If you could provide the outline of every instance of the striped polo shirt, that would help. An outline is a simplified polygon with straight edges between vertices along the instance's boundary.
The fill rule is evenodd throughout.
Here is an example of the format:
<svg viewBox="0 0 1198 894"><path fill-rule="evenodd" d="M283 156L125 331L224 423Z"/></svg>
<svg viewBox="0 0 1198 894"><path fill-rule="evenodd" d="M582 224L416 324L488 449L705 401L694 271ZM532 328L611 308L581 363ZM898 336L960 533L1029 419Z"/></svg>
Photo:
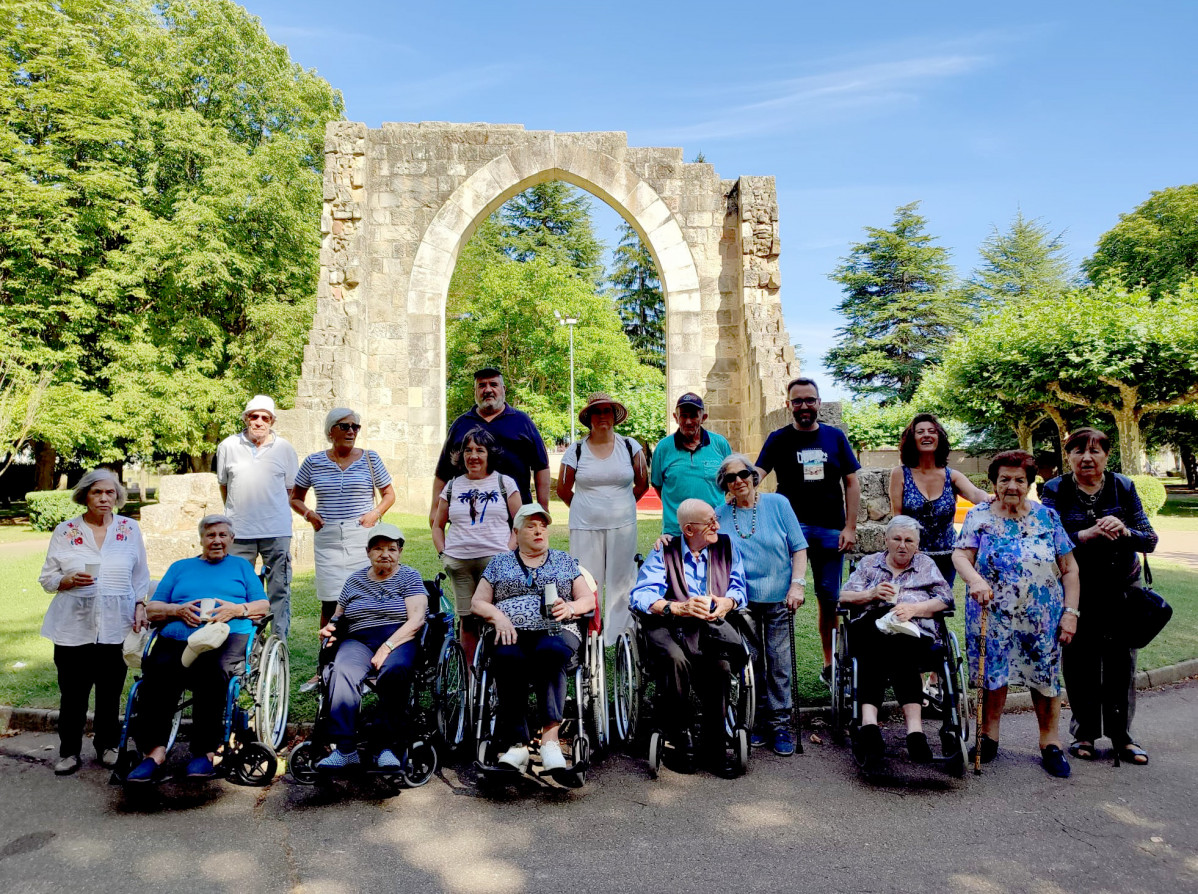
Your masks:
<svg viewBox="0 0 1198 894"><path fill-rule="evenodd" d="M401 564L386 581L374 581L369 576L369 568L364 568L347 577L338 601L347 625L347 637L364 641L376 639L379 631L370 628L391 628L384 636L388 636L408 620L406 597L427 594L420 575L414 568Z"/></svg>
<svg viewBox="0 0 1198 894"><path fill-rule="evenodd" d="M323 451L311 454L305 458L295 478L295 487L312 489L316 496L316 509L324 523L354 520L375 507L374 490L380 490L391 483L391 478L378 454L371 450L364 450L360 457L343 470Z"/></svg>

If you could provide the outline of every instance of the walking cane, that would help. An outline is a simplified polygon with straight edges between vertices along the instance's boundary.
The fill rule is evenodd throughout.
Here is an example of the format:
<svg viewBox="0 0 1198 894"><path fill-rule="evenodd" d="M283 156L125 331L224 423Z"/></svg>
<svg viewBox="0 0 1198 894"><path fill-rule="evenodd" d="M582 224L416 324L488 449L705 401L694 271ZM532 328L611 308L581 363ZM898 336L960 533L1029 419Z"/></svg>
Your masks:
<svg viewBox="0 0 1198 894"><path fill-rule="evenodd" d="M981 604L979 661L978 666L978 677L976 715L974 771L974 775L981 775L981 744L983 713L983 706L985 695L985 667L987 648L987 605Z"/></svg>
<svg viewBox="0 0 1198 894"><path fill-rule="evenodd" d="M795 611L789 611L789 628L791 660L792 720L796 738L796 749L799 754L804 754L802 736L801 717L798 694L797 661L795 639Z"/></svg>

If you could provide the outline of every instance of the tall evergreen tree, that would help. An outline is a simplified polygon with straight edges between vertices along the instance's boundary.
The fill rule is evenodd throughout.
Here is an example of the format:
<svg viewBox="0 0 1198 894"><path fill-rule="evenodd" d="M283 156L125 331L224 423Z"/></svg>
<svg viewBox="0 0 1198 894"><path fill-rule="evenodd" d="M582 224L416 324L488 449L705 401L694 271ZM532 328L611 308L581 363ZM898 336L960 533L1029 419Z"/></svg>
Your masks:
<svg viewBox="0 0 1198 894"><path fill-rule="evenodd" d="M603 271L602 259L603 245L595 235L590 213L590 200L584 192L562 181L549 181L525 190L504 204L499 213L502 224L502 244L508 256L519 262L539 258L556 265L565 265L577 269L582 277L597 285L601 282Z"/></svg>
<svg viewBox="0 0 1198 894"><path fill-rule="evenodd" d="M665 304L657 269L651 254L630 223L623 222L620 227L620 240L613 254L613 268L608 278L625 333L642 362L664 370L665 366Z"/></svg>
<svg viewBox="0 0 1198 894"><path fill-rule="evenodd" d="M1020 211L1005 233L1000 233L996 226L980 248L981 262L965 288L970 300L985 312L1013 298L1024 298L1039 295L1061 295L1070 288L1070 263L1066 255L1061 233L1054 236L1038 219L1025 219Z"/></svg>
<svg viewBox="0 0 1198 894"><path fill-rule="evenodd" d="M918 202L897 208L891 228L866 227L867 241L856 243L829 278L841 284L846 295L837 308L848 322L837 330L837 344L824 357L825 364L839 381L849 386L858 396L876 396L885 401L910 401L928 364L937 360L964 313L961 296L950 288L952 275L948 251L925 232L926 219L917 212Z"/></svg>

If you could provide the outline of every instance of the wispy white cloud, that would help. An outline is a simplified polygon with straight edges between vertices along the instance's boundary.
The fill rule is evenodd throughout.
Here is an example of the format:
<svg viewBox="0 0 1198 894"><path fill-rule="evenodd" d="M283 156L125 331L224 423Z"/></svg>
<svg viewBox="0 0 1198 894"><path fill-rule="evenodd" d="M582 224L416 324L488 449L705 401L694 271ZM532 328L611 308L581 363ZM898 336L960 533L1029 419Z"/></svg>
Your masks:
<svg viewBox="0 0 1198 894"><path fill-rule="evenodd" d="M510 80L516 76L515 66L504 63L496 63L488 65L454 70L421 80L393 84L389 89L406 108L422 108L442 105L465 96L486 90Z"/></svg>
<svg viewBox="0 0 1198 894"><path fill-rule="evenodd" d="M923 54L907 58L850 65L826 72L741 86L736 92L739 96L754 95L761 98L724 107L702 122L672 128L666 127L650 135L653 139L684 142L754 136L819 125L848 112L865 113L873 110L917 103L924 92L934 84L964 77L986 65L991 58L983 53L955 51Z"/></svg>

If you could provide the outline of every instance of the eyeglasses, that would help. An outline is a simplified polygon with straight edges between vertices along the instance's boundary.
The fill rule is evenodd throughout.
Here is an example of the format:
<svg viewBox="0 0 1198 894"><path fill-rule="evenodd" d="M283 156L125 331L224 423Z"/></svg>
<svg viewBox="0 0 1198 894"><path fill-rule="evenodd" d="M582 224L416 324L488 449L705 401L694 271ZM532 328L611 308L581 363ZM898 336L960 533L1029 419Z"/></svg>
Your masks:
<svg viewBox="0 0 1198 894"><path fill-rule="evenodd" d="M820 398L817 397L813 398L799 398L790 400L789 402L792 407L813 407L819 404Z"/></svg>
<svg viewBox="0 0 1198 894"><path fill-rule="evenodd" d="M701 532L712 531L718 528L718 519L713 516L710 521L705 524L691 523L685 527L692 527Z"/></svg>
<svg viewBox="0 0 1198 894"><path fill-rule="evenodd" d="M334 427L344 432L356 432L360 431L362 427L361 424L355 423L338 422Z"/></svg>
<svg viewBox="0 0 1198 894"><path fill-rule="evenodd" d="M749 469L743 469L738 472L730 472L726 474L726 478L730 479L734 478L744 480L752 478L754 473Z"/></svg>
<svg viewBox="0 0 1198 894"><path fill-rule="evenodd" d="M273 417L271 415L262 413L252 413L246 417L248 421L264 421L269 422L273 421Z"/></svg>

